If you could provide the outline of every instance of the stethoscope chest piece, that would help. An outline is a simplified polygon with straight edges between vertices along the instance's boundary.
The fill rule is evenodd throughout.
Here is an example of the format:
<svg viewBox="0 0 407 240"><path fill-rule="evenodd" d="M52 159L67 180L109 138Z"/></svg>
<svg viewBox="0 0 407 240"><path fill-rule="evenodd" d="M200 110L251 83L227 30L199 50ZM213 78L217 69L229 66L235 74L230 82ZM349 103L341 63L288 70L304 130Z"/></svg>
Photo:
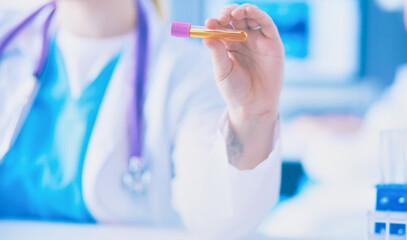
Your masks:
<svg viewBox="0 0 407 240"><path fill-rule="evenodd" d="M122 179L123 185L129 192L134 194L137 195L141 195L145 193L146 192L151 180L151 172L143 166L143 162L141 158L142 157L138 157L134 156L129 159L128 166L128 171L123 175Z"/></svg>

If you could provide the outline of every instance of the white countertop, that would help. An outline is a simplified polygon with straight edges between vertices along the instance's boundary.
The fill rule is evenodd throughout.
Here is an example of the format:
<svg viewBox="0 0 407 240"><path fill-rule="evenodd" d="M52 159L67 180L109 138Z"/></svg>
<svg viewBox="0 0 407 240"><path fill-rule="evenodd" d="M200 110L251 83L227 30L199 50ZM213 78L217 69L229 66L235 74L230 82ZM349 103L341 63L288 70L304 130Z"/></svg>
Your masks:
<svg viewBox="0 0 407 240"><path fill-rule="evenodd" d="M60 223L46 222L0 220L0 239L3 240L80 240L132 240L154 240L158 239L167 240L188 240L195 239L182 230L178 229L150 228L145 228L128 225L85 224ZM256 237L250 239L252 240L272 240L273 238L258 236Z"/></svg>

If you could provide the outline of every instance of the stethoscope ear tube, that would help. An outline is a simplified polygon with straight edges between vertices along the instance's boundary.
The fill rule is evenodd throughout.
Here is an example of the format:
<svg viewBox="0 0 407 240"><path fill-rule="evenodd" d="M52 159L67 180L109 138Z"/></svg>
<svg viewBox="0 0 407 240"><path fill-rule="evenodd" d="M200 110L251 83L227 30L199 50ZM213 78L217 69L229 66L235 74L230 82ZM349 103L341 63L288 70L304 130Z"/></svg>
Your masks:
<svg viewBox="0 0 407 240"><path fill-rule="evenodd" d="M42 34L43 32L42 39L43 39L42 44L41 56L40 57L34 72L34 76L38 77L40 76L42 72L47 58L49 47L48 38L49 30L51 22L56 10L55 2L52 2L52 6L53 8L50 14L48 15L44 24Z"/></svg>
<svg viewBox="0 0 407 240"><path fill-rule="evenodd" d="M42 11L48 7L52 7L51 13L47 18L46 23L44 26L43 33L43 48L41 52L41 56L39 61L34 72L35 77L40 73L45 62L46 57L47 53L47 50L44 46L47 46L47 37L49 25L56 8L55 2L51 2L42 6L27 17L9 31L4 36L0 41L0 56L2 56L6 48L15 37L19 33L39 15ZM42 56L45 55L45 57Z"/></svg>

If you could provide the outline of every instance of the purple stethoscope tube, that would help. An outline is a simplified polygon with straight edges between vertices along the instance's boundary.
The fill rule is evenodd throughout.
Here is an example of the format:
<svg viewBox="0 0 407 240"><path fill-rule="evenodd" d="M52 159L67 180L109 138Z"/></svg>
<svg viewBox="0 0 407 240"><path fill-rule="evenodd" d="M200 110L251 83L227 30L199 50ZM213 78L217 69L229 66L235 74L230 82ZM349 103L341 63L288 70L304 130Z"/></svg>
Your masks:
<svg viewBox="0 0 407 240"><path fill-rule="evenodd" d="M43 26L43 37L42 50L40 58L34 71L34 76L38 77L41 73L46 60L47 55L48 51L48 44L49 46L48 39L47 40L49 28L51 21L56 9L55 2L50 2L40 8L34 12L27 17L20 23L9 31L5 35L0 41L0 56L3 55L5 49L10 42L15 38L17 34L30 24L31 22L35 20L35 17L39 14L45 9L52 6L52 10L47 18Z"/></svg>
<svg viewBox="0 0 407 240"><path fill-rule="evenodd" d="M131 123L129 124L130 138L130 157L128 166L128 170L123 176L123 185L131 192L138 194L144 193L149 182L150 174L146 163L142 161L143 127L143 111L145 95L145 87L147 68L148 56L147 52L148 46L148 36L149 34L146 14L139 1L136 1L138 12L138 27L136 39L135 62L135 79L134 106L135 110L131 117ZM52 1L39 8L28 16L18 24L8 31L0 40L0 58L4 53L6 48L17 35L25 28L36 19L36 17L46 9L52 8L42 27L42 49L40 57L33 72L34 77L36 77L37 81L43 70L47 57L49 49L49 31L52 19L56 10L56 3Z"/></svg>

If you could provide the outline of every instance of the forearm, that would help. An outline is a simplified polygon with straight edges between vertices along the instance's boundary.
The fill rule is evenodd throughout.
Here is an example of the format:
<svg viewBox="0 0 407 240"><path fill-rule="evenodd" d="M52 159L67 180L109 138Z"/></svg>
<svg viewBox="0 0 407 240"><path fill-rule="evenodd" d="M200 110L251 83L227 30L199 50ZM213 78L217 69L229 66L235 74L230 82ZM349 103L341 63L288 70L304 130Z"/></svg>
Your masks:
<svg viewBox="0 0 407 240"><path fill-rule="evenodd" d="M229 164L226 149L226 134L230 124L229 117L225 114L220 121L211 119L202 114L182 126L174 153L176 176L173 183L173 200L174 206L179 212L189 230L212 240L214 236L218 239L239 239L254 232L257 227L264 218L271 206L278 200L281 172L281 166L279 140L279 125L278 120L273 126L272 142L273 148L255 169L242 171ZM215 139L210 129L214 129L215 125L218 129ZM214 126L208 129L208 125Z"/></svg>
<svg viewBox="0 0 407 240"><path fill-rule="evenodd" d="M241 170L253 169L268 157L273 148L273 140L275 125L278 114L274 113L269 113L258 115L247 115L235 111L229 110L228 112L230 124L226 130L226 145L229 163Z"/></svg>

